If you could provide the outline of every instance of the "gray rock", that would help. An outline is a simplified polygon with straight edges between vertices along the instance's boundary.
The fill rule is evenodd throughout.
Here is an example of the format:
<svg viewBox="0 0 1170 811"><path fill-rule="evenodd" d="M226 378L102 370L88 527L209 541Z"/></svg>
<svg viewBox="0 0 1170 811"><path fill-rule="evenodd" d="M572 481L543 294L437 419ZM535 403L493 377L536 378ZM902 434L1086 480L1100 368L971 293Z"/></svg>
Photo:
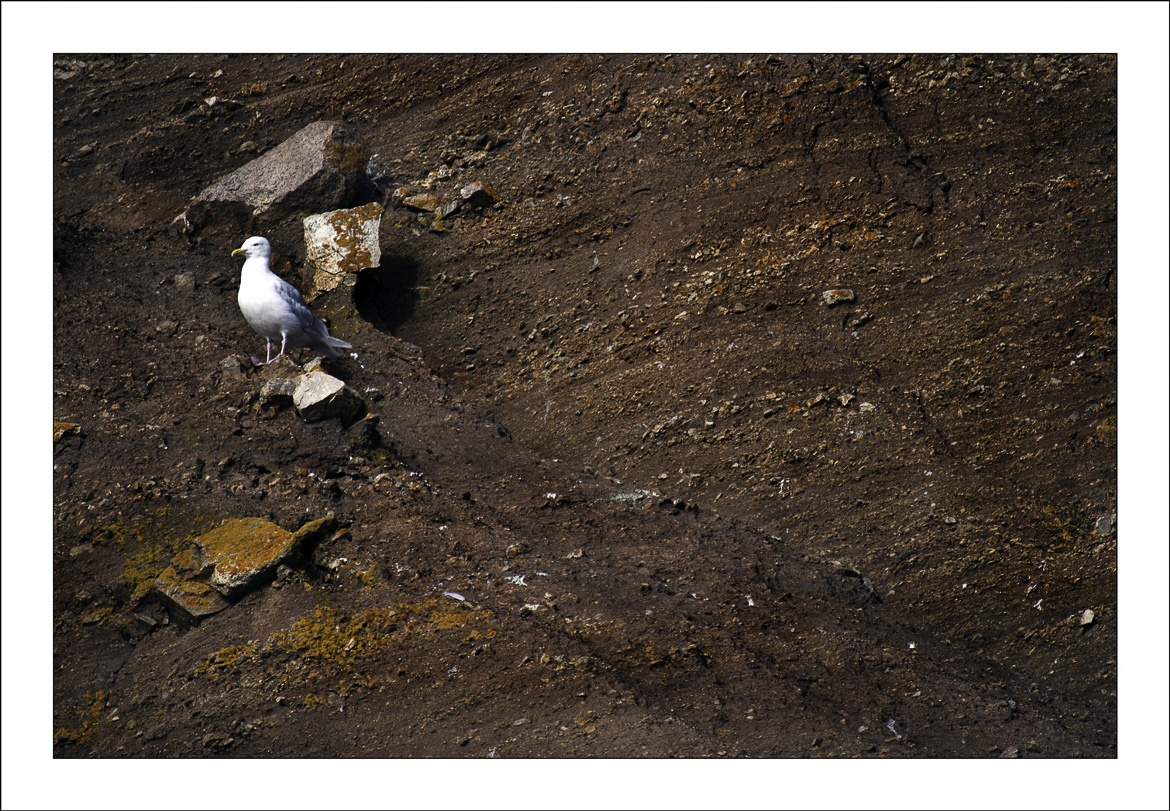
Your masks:
<svg viewBox="0 0 1170 811"><path fill-rule="evenodd" d="M243 363L239 357L235 355L229 355L220 362L220 369L224 380L242 381L246 377Z"/></svg>
<svg viewBox="0 0 1170 811"><path fill-rule="evenodd" d="M297 385L295 381L285 378L276 378L266 382L260 392L260 404L264 407L284 407L293 403L293 397Z"/></svg>
<svg viewBox="0 0 1170 811"><path fill-rule="evenodd" d="M381 260L379 240L380 226L383 209L377 202L354 208L337 210L305 217L303 223L307 262L313 270L309 298L335 288L342 283L352 287L356 282L358 273L363 269L377 267Z"/></svg>
<svg viewBox="0 0 1170 811"><path fill-rule="evenodd" d="M299 414L305 419L310 422L333 418L337 418L344 422L356 419L368 410L363 398L340 380L320 371L312 371L305 374L300 380L293 395L293 402Z"/></svg>
<svg viewBox="0 0 1170 811"><path fill-rule="evenodd" d="M1099 517L1095 523L1094 532L1099 535L1106 536L1112 534L1115 530L1117 517L1115 513L1111 515Z"/></svg>
<svg viewBox="0 0 1170 811"><path fill-rule="evenodd" d="M183 220L172 221L172 229L187 233L198 229L213 219L246 220L253 216L264 219L277 218L303 208L318 210L342 208L351 200L371 154L366 142L340 122L319 121L306 126L276 147L219 180L198 194L188 205Z"/></svg>

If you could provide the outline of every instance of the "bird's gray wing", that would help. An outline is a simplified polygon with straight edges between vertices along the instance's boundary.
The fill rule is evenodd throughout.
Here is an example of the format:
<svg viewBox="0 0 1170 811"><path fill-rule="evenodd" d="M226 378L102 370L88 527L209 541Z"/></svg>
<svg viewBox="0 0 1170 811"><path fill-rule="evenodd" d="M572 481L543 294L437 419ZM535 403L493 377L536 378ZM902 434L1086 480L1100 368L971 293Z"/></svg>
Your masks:
<svg viewBox="0 0 1170 811"><path fill-rule="evenodd" d="M300 292L292 285L278 278L277 292L287 304L290 310L297 318L302 332L308 338L324 338L327 333L323 322L313 314Z"/></svg>

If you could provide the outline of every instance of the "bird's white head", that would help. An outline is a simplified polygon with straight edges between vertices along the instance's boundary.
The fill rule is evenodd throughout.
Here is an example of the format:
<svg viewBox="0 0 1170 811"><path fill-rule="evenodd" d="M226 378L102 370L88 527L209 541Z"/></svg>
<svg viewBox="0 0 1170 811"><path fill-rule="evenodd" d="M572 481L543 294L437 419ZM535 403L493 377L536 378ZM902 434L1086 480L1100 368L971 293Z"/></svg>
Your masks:
<svg viewBox="0 0 1170 811"><path fill-rule="evenodd" d="M243 255L248 259L260 257L267 259L271 258L271 248L267 239L257 236L253 236L246 240L240 248L236 249L232 252L232 256Z"/></svg>

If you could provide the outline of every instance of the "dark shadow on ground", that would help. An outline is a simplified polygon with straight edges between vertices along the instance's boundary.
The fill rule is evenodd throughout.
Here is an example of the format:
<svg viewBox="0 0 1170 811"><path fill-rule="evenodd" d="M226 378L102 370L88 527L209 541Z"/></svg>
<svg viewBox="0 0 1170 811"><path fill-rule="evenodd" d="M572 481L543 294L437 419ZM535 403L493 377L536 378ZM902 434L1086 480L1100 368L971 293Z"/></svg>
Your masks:
<svg viewBox="0 0 1170 811"><path fill-rule="evenodd" d="M354 288L354 301L361 317L381 331L392 333L411 317L419 298L415 288L419 273L419 263L411 257L403 256L384 257L379 267L362 271Z"/></svg>

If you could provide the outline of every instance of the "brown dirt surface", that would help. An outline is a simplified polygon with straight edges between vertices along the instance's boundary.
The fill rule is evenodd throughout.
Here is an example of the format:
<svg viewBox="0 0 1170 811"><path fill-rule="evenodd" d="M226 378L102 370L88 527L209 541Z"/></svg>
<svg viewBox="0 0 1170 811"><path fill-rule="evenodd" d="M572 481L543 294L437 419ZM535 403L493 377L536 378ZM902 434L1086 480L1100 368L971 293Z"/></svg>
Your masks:
<svg viewBox="0 0 1170 811"><path fill-rule="evenodd" d="M1117 60L1110 56L332 56L71 55L57 57L53 87L53 419L67 428L54 440L53 732L56 757L665 757L670 756L1117 757ZM252 231L218 222L188 237L168 226L199 191L316 120L344 120L376 153L363 200L383 201L382 264L312 303L355 352L325 365L368 401L371 418L311 423L259 399L265 373L231 366L263 348L237 308L238 264L229 255ZM150 587L179 551L227 518L264 517L291 531L332 513L341 528L311 545L273 581L193 627L170 616ZM446 198L480 180L502 201L439 218L395 203L395 188ZM304 210L267 227L278 274L304 284ZM837 288L854 295L830 306L822 294Z"/></svg>

